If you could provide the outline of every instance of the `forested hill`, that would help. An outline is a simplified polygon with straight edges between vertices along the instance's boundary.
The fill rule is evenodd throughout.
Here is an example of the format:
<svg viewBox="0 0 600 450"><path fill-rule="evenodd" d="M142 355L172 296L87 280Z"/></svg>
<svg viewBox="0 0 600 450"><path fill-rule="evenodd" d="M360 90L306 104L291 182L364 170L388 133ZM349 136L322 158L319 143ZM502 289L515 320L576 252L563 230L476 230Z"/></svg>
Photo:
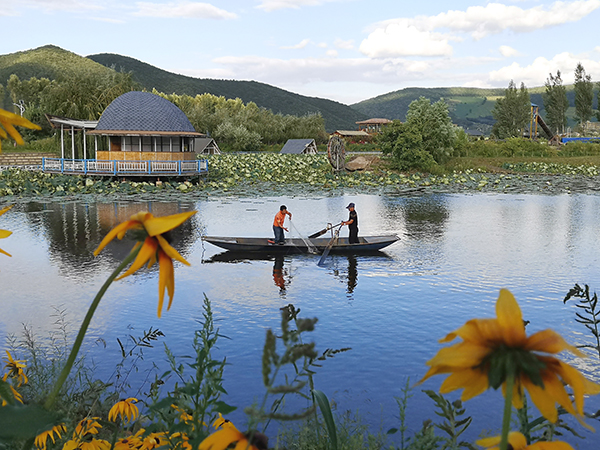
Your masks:
<svg viewBox="0 0 600 450"><path fill-rule="evenodd" d="M87 56L89 59L108 67L133 73L133 79L149 90L155 89L166 94L187 94L193 96L204 93L208 93L230 99L240 98L244 103L253 102L260 106L277 113L302 116L311 113L320 112L324 118L327 131L331 132L337 129L347 129L354 130L357 126L355 122L366 118L363 114L341 103L321 98L302 96L267 84L254 81L241 81L194 78L169 72L132 58L120 55L107 53Z"/></svg>
<svg viewBox="0 0 600 450"><path fill-rule="evenodd" d="M505 96L505 89L458 88L407 88L392 92L351 105L351 107L369 117L382 117L390 119L398 119L404 121L411 102L422 96L429 99L433 102L443 99L448 104L451 117L454 123L465 128L478 129L488 133L495 122L491 113L497 99ZM531 102L538 105L543 116L545 112L542 97L545 87L528 88ZM574 123L573 117L574 111L574 96L573 85L566 86L568 100L571 107L567 113L570 124Z"/></svg>

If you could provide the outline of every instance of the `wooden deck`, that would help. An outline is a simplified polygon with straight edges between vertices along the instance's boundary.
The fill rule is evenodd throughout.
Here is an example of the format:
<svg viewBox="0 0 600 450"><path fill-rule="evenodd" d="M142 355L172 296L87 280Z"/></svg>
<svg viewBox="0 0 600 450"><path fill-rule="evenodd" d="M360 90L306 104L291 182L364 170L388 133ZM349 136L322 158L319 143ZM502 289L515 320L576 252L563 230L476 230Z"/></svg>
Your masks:
<svg viewBox="0 0 600 450"><path fill-rule="evenodd" d="M183 161L133 161L111 160L97 160L87 159L83 160L60 158L43 158L41 168L44 173L55 173L79 175L116 176L122 175L137 176L190 176L208 174L208 163L206 159Z"/></svg>

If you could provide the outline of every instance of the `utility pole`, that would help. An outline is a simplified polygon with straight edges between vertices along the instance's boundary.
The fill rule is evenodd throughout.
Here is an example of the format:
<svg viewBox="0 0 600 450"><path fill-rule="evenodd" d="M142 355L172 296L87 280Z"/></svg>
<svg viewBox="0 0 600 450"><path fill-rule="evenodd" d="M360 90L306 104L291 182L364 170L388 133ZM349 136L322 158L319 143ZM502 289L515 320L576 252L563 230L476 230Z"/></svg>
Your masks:
<svg viewBox="0 0 600 450"><path fill-rule="evenodd" d="M19 108L21 117L22 117L25 109L24 101L23 100L19 100L19 103L12 103Z"/></svg>

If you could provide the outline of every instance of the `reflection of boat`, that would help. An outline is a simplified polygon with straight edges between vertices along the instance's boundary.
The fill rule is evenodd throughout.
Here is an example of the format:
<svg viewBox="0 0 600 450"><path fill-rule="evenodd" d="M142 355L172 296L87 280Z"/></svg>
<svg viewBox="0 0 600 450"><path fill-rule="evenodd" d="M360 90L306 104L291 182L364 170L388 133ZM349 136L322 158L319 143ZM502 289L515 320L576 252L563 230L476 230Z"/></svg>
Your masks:
<svg viewBox="0 0 600 450"><path fill-rule="evenodd" d="M283 245L269 243L269 239L265 238L203 236L202 240L224 249L240 253L251 252L257 252L271 254L304 253L308 253L309 249L305 241L300 238L293 238L287 239ZM382 249L396 242L400 238L396 235L384 235L380 236L367 236L359 238L359 243L350 244L347 238L337 238L332 244L330 252L335 253L353 253L370 252ZM331 238L314 238L309 240L318 252L323 252L331 241Z"/></svg>

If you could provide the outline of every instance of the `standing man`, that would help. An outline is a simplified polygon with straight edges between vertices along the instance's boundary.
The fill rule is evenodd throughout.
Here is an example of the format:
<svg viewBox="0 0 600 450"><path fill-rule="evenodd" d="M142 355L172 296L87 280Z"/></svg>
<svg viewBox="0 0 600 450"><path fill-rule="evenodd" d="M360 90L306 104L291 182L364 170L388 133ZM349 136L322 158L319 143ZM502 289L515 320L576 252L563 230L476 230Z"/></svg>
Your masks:
<svg viewBox="0 0 600 450"><path fill-rule="evenodd" d="M342 225L347 225L349 229L349 243L351 244L355 243L359 243L358 234L358 216L355 210L355 203L349 203L349 205L345 208L349 210L349 217L348 221L342 222Z"/></svg>
<svg viewBox="0 0 600 450"><path fill-rule="evenodd" d="M283 245L285 240L284 235L284 230L289 231L284 225L285 216L288 215L291 221L292 217L291 212L287 211L287 207L285 205L281 205L280 210L275 216L273 224L273 229L275 238L274 241L275 244Z"/></svg>

